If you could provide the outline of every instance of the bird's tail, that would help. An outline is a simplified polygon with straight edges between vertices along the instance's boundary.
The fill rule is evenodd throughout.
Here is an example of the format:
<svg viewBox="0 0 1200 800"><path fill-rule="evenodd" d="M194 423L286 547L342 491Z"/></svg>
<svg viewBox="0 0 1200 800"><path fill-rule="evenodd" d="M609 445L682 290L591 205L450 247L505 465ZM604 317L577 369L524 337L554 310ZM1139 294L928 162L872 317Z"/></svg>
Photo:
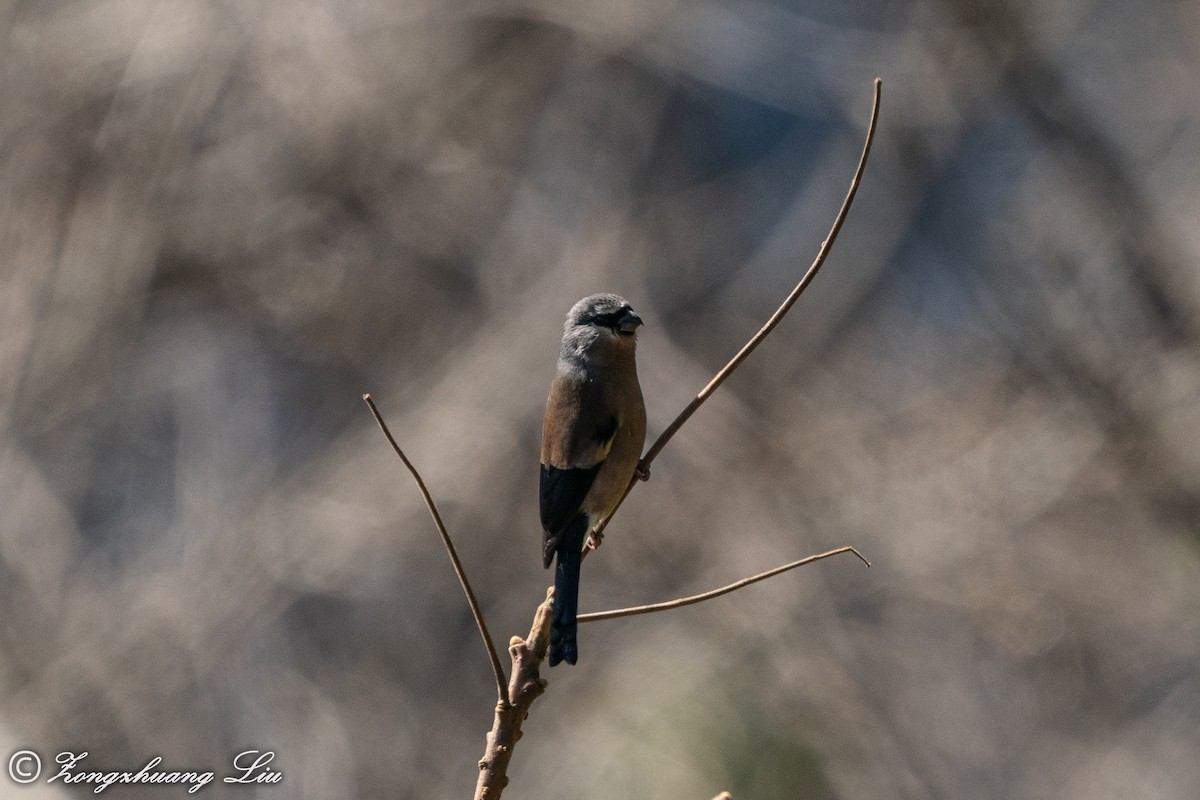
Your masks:
<svg viewBox="0 0 1200 800"><path fill-rule="evenodd" d="M562 661L575 665L578 656L577 637L577 611L582 547L588 528L587 518L581 514L564 532L557 548L557 560L555 574L554 606L550 632L549 665L553 666Z"/></svg>

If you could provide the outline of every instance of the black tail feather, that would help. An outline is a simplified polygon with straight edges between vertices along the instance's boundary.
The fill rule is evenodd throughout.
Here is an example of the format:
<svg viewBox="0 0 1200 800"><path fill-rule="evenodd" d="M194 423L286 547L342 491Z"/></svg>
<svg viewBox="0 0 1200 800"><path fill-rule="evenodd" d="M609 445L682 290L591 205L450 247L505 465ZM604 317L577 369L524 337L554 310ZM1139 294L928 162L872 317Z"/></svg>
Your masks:
<svg viewBox="0 0 1200 800"><path fill-rule="evenodd" d="M554 606L550 632L549 665L553 666L563 661L575 665L578 656L577 637L577 612L582 546L588 527L586 517L581 516L571 522L563 534L557 547L555 577Z"/></svg>

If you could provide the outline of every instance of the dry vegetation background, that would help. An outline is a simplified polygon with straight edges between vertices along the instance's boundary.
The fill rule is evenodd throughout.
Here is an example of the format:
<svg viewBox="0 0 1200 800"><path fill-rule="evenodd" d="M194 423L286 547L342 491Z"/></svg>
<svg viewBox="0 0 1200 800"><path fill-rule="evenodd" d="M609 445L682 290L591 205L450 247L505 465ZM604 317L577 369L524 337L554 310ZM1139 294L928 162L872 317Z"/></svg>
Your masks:
<svg viewBox="0 0 1200 800"><path fill-rule="evenodd" d="M880 136L855 208L826 268L781 328L672 442L584 568L583 611L686 595L842 543L858 545L876 567L842 556L692 609L583 627L580 666L553 670L513 763L513 797L802 798L1188 798L1200 797L1200 193L1200 7L1191 2L913 0L892 2L388 2L0 2L0 752L88 749L92 766L136 768L157 753L170 765L222 769L240 749L273 748L286 783L256 792L209 786L207 798L468 797L495 695L486 657L424 506L359 399L370 390L440 502L498 639L524 631L551 575L541 569L536 502L539 423L565 309L592 290L625 294L646 320L639 354L653 438L772 310L816 252L853 170L869 112L872 77L885 78ZM183 789L116 789L106 797L185 797ZM42 800L66 794L43 784L19 795Z"/></svg>

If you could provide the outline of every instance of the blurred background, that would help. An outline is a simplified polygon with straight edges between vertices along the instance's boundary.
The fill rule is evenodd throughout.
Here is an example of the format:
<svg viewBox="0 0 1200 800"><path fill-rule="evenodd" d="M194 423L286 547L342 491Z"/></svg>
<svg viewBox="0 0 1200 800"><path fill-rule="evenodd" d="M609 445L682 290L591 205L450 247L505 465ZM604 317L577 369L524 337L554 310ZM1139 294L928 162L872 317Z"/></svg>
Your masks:
<svg viewBox="0 0 1200 800"><path fill-rule="evenodd" d="M137 769L150 759L227 774L236 752L273 749L284 784L257 789L210 785L208 798L469 797L495 702L489 663L424 505L359 398L370 391L439 502L499 643L527 629L546 587L536 506L539 426L566 310L584 294L620 292L646 320L638 351L652 439L770 314L812 260L848 185L864 138L874 76L884 78L880 132L857 202L825 268L782 325L673 440L585 564L581 608L598 610L688 595L838 545L855 544L875 566L842 555L691 609L584 626L579 666L553 669L512 763L513 797L814 798L1190 798L1200 796L1200 131L1200 7L1190 2L912 0L863 2L432 2L50 0L0 3L0 752L88 750L87 767ZM181 797L184 788L113 787L106 797ZM20 797L85 796L93 789L41 782Z"/></svg>

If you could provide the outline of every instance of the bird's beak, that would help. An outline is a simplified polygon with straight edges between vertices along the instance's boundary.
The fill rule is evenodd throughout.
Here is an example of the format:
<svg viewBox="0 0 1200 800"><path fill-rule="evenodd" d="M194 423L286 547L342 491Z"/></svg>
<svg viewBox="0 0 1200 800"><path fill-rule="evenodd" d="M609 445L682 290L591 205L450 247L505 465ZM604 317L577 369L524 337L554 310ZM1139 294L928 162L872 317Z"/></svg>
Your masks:
<svg viewBox="0 0 1200 800"><path fill-rule="evenodd" d="M617 328L620 333L624 335L630 335L634 334L637 328L643 324L642 318L631 310L627 310L619 322Z"/></svg>

